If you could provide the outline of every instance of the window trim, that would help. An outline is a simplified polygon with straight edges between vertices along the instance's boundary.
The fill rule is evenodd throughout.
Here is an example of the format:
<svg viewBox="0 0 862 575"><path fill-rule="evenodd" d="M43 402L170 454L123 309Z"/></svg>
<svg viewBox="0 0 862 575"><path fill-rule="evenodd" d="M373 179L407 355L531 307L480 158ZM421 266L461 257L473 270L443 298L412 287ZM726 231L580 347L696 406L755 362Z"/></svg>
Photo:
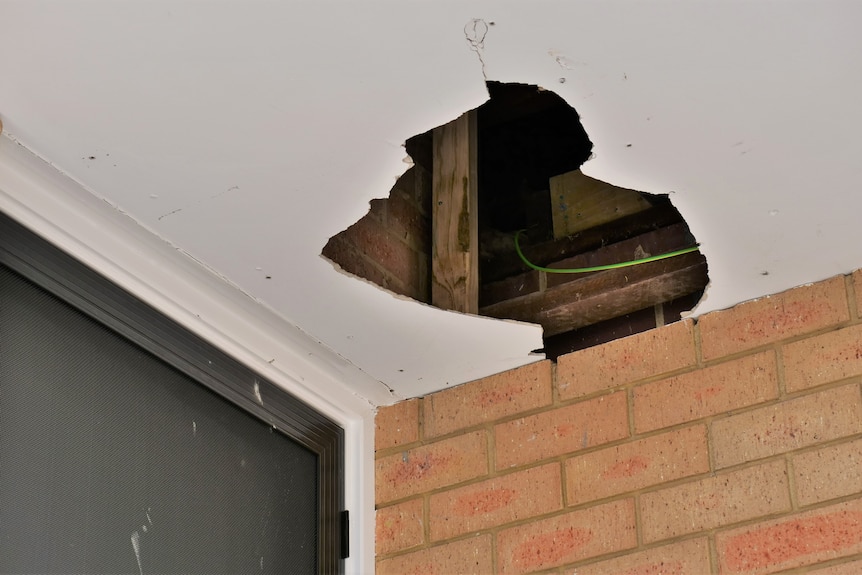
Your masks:
<svg viewBox="0 0 862 575"><path fill-rule="evenodd" d="M334 422L162 314L34 234L4 214L0 213L0 262L26 279L109 328L135 345L153 355L245 411L282 432L318 456L318 493L317 560L319 574L342 573L342 559L347 555L341 540L341 512L344 508L344 477L342 472L344 456L344 430Z"/></svg>
<svg viewBox="0 0 862 575"><path fill-rule="evenodd" d="M0 211L147 304L291 394L344 428L344 485L345 508L350 511L349 558L343 562L345 573L374 572L374 417L376 406L396 401L387 387L245 294L187 254L146 229L116 207L100 199L6 133L0 134Z"/></svg>

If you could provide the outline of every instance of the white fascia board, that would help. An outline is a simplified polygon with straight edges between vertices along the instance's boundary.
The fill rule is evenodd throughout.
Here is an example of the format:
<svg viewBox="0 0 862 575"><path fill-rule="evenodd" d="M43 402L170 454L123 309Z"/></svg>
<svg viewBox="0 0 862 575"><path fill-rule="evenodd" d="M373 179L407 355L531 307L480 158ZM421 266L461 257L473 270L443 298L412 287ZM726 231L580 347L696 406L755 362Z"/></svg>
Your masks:
<svg viewBox="0 0 862 575"><path fill-rule="evenodd" d="M342 426L345 431L345 504L351 512L350 547L352 551L347 563L347 573L374 572L374 407L394 401L389 389L262 305L87 190L4 133L0 137L0 210L103 276L279 386Z"/></svg>

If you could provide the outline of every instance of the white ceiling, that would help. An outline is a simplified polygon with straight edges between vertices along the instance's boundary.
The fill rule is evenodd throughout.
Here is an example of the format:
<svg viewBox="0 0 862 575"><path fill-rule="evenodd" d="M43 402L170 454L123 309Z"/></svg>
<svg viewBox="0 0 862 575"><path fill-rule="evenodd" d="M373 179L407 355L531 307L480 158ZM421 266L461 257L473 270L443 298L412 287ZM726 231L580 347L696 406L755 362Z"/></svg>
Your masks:
<svg viewBox="0 0 862 575"><path fill-rule="evenodd" d="M328 239L363 216L371 198L384 197L405 168L404 140L448 121L485 101L484 79L535 84L557 92L579 112L596 151L583 172L619 186L671 195L708 257L711 284L697 314L862 267L860 229L862 165L862 34L862 2L798 2L656 1L460 2L66 1L0 0L0 112L5 132L160 237L178 247L402 397L415 396L536 360L530 351L542 346L539 327L445 312L398 297L335 270L319 253ZM475 18L489 25L483 44L472 50L465 33Z"/></svg>

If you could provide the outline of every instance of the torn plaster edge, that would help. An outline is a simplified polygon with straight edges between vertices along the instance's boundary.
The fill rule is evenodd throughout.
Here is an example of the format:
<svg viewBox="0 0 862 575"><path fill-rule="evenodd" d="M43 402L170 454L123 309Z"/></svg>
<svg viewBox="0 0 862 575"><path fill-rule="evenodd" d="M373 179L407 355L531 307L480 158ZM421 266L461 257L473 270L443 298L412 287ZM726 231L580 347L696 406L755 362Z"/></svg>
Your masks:
<svg viewBox="0 0 862 575"><path fill-rule="evenodd" d="M477 75L477 79L458 86L458 96L452 96L445 106L436 106L413 107L410 122L380 137L372 145L378 144L385 148L377 175L360 182L353 182L359 191L346 202L341 202L336 216L322 222L321 233L323 242L319 247L320 251L330 239L352 226L368 213L372 201L388 199L395 184L412 168L416 165L415 161L406 151L407 141L416 136L424 134L452 122L468 112L475 110L490 100L487 82L493 80ZM472 57L473 52L465 50Z"/></svg>
<svg viewBox="0 0 862 575"><path fill-rule="evenodd" d="M430 305L426 303L406 295L396 292L369 279L354 273L347 270L339 263L331 259L321 252L318 257L331 266L336 272L341 274L352 280L356 280L378 290L382 291L393 298L423 305Z"/></svg>
<svg viewBox="0 0 862 575"><path fill-rule="evenodd" d="M717 261L717 255L712 249L713 245L709 240L709 227L701 223L699 213L689 200L690 196L683 190L669 190L664 192L673 206L681 215L690 232L697 242L699 251L706 261L707 271L707 283L700 298L692 308L681 313L681 318L686 319L690 318L695 320L705 313L716 310L707 303L710 293L714 288L714 277L717 271L715 266L709 265Z"/></svg>
<svg viewBox="0 0 862 575"><path fill-rule="evenodd" d="M526 328L536 328L541 329L541 324L508 318L499 318L455 310L445 309L436 306L430 303L421 301L406 295L399 293L380 285L375 282L344 269L339 263L332 260L321 253L319 257L334 268L335 271L351 279L357 280L367 285L376 290L381 291L395 299L412 304L416 304L435 311L444 313L473 318L483 321L503 322L508 324L522 326ZM532 355L536 356L544 354L536 354L531 351L526 355Z"/></svg>
<svg viewBox="0 0 862 575"><path fill-rule="evenodd" d="M452 372L458 374L458 378L451 380L442 379L429 382L428 388L420 390L408 399L429 396L448 389L462 386L504 373L547 360L544 353L535 353L531 351L519 356L504 356L496 360L494 370L489 370L478 367L468 361L462 361L455 364ZM493 321L519 323L525 326L534 327L541 330L540 324L533 324L506 319L484 318Z"/></svg>
<svg viewBox="0 0 862 575"><path fill-rule="evenodd" d="M480 72L474 77L446 91L451 95L444 106L437 98L423 106L413 106L408 124L399 127L398 131L388 133L377 142L389 150L381 166L378 177L370 179L359 186L364 192L351 199L348 205L343 204L338 217L324 223L322 230L325 238L320 251L330 239L352 226L368 213L372 201L389 198L395 184L416 162L406 151L406 144L408 140L454 121L463 115L480 107L491 100L487 82L494 81L487 75L484 58L485 40L489 31L489 21L482 18L472 17L463 26L464 53L467 58L474 58ZM490 20L490 26L495 26L494 22Z"/></svg>
<svg viewBox="0 0 862 575"><path fill-rule="evenodd" d="M389 381L398 394L393 393L393 403L397 399L411 399L432 394L437 392L545 360L546 354L535 351L543 347L543 329L540 324L507 318L498 318L452 310L445 310L428 303L416 300L408 296L396 293L369 280L345 270L338 264L321 255L321 259L329 264L348 281L356 281L366 285L360 287L381 296L398 300L398 304L423 308L423 312L458 318L462 321L475 322L475 326L481 329L480 324L484 324L486 328L498 332L502 329L517 329L524 334L524 342L517 351L509 349L509 353L494 358L493 362L486 361L487 358L470 354L457 358L447 356L447 370L428 370L422 367L414 368L413 372L420 372L423 376L418 378L404 374L394 374Z"/></svg>
<svg viewBox="0 0 862 575"><path fill-rule="evenodd" d="M7 134L0 135L0 210L126 290L336 422L345 430L345 501L357 528L350 530L350 548L355 551L346 561L347 572L372 572L374 564L374 407L394 402L387 387L264 306L247 297L82 186Z"/></svg>
<svg viewBox="0 0 862 575"><path fill-rule="evenodd" d="M499 318L454 310L444 309L436 306L430 303L421 301L406 295L399 293L380 285L375 282L344 269L339 263L332 260L321 253L319 257L334 268L335 271L351 279L357 280L376 290L381 291L393 298L409 304L416 304L434 311L468 317L483 321L501 322L507 324L521 326L525 328L535 328L542 329L540 324L526 321L508 318ZM524 355L533 356L540 360L545 358L544 354L535 353L534 350L530 350Z"/></svg>
<svg viewBox="0 0 862 575"><path fill-rule="evenodd" d="M473 107L469 107L449 121L456 119L462 115L476 109L489 101L488 82L497 81L510 84L533 86L538 90L551 92L561 99L578 114L579 120L589 137L593 130L587 128L584 114L571 101L570 95L556 87L545 87L546 84L536 79L520 79L498 80L490 78L486 72L486 64L484 60L484 42L489 28L483 19L473 17L464 27L465 39L470 49L477 56L482 69L483 85L487 97L480 103ZM457 313L450 310L442 310L432 305L395 292L370 280L346 270L336 262L322 254L318 254L338 272L350 278L358 280L397 299L426 306L438 311ZM571 71L588 65L584 62L573 61L556 50L551 49L546 52L560 68ZM704 305L713 282L710 278L701 297L692 309L681 313L683 318L694 317L713 310L705 309ZM627 189L658 196L667 196L671 202L679 211L687 225L690 220L683 215L683 210L673 198L678 194L672 190L650 190L633 187ZM605 178L588 173L588 164L596 157L597 143L590 156L580 168L584 174L616 186L612 178ZM339 231L330 236L330 240L370 214L372 201L377 200L385 200L391 197L391 187L389 196L376 197L368 200L368 210L361 216ZM408 153L400 159L405 169L393 178L396 183L415 163ZM542 356L531 349L526 351L526 355L535 357ZM477 315L473 316L490 320L507 321L486 316ZM450 382L440 381L441 389L450 386ZM702 241L698 243L701 252L706 257ZM528 326L535 327L539 324L516 322ZM406 150L406 141L400 147ZM393 382L398 390L402 387Z"/></svg>
<svg viewBox="0 0 862 575"><path fill-rule="evenodd" d="M352 280L356 280L393 298L401 301L420 305L432 308L439 311L452 311L450 310L443 310L430 304L400 293L396 292L369 279L344 269L343 266L322 253L317 256L330 265L335 271Z"/></svg>

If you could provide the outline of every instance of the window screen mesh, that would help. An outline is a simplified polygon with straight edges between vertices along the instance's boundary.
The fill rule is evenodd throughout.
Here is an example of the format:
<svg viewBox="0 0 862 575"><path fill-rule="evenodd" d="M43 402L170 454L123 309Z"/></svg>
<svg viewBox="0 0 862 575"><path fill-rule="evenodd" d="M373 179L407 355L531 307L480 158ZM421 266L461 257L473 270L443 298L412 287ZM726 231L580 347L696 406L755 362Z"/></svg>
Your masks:
<svg viewBox="0 0 862 575"><path fill-rule="evenodd" d="M68 305L36 287L7 268L0 265L0 573L313 573L317 571L318 456Z"/></svg>

